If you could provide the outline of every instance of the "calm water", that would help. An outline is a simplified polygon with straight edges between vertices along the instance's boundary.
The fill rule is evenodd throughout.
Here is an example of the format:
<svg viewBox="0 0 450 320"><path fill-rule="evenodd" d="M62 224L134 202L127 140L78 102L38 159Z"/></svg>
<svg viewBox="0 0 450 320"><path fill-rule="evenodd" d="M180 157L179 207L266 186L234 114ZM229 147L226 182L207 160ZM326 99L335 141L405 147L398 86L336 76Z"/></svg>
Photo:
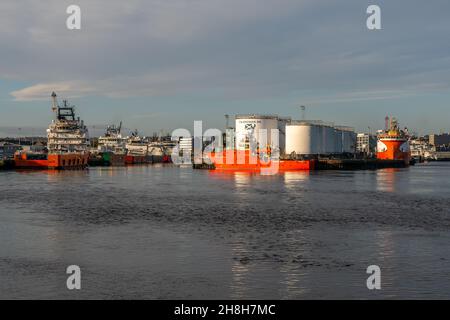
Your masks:
<svg viewBox="0 0 450 320"><path fill-rule="evenodd" d="M127 298L172 299L223 298L227 299L386 298L450 298L450 163L423 164L407 169L345 172L287 173L276 176L263 176L243 174L220 174L183 168L156 166L121 168L97 168L84 172L0 172L0 298ZM374 292L366 288L366 267L373 264L380 265L382 272L382 291ZM66 267L72 264L80 265L82 272L82 291L66 290Z"/></svg>

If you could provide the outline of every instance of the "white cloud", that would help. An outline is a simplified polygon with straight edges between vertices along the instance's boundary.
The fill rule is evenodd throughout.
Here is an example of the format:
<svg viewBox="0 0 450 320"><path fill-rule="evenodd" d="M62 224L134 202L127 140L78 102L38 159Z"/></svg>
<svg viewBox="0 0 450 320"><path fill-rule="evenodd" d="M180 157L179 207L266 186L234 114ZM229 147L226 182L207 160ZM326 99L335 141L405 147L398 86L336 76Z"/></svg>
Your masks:
<svg viewBox="0 0 450 320"><path fill-rule="evenodd" d="M11 94L14 98L15 101L25 101L44 100L48 100L54 90L60 95L70 98L79 97L93 93L93 90L88 87L84 84L75 82L60 82L58 83L48 83L38 84L15 91L11 92Z"/></svg>
<svg viewBox="0 0 450 320"><path fill-rule="evenodd" d="M70 31L65 28L66 8L72 1L49 0L44 3L31 0L17 1L7 0L0 3L0 77L33 84L10 93L16 101L47 99L53 89L68 97L95 95L115 97L169 95L201 92L233 97L284 95L294 91L305 90L310 92L328 90L348 92L382 90L387 87L402 91L406 85L435 82L446 91L445 83L450 83L448 52L450 44L442 41L449 33L450 24L443 8L449 6L448 2L437 0L442 8L436 11L425 29L410 23L419 19L429 6L416 1L410 6L418 9L405 16L402 4L388 3L382 7L397 21L386 20L383 32L371 33L365 30L364 7L359 0L332 3L322 0L143 0L116 1L77 0L82 10L82 31ZM408 26L407 38L402 21Z"/></svg>

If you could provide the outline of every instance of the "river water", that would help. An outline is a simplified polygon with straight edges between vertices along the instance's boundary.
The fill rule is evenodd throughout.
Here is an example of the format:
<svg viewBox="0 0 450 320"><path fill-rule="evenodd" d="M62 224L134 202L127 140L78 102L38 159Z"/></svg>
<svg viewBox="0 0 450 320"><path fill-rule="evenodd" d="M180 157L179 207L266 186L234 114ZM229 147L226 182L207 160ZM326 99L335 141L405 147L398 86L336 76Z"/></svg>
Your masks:
<svg viewBox="0 0 450 320"><path fill-rule="evenodd" d="M346 171L294 172L270 176L264 176L241 173L220 173L161 165L123 168L92 168L86 171L43 172L28 172L0 171L0 298L77 299L295 299L450 298L450 163L430 163L404 169L390 169L375 171ZM70 265L80 265L82 289L69 291L66 287L66 268ZM368 290L366 284L368 265L378 265L381 270L381 290Z"/></svg>

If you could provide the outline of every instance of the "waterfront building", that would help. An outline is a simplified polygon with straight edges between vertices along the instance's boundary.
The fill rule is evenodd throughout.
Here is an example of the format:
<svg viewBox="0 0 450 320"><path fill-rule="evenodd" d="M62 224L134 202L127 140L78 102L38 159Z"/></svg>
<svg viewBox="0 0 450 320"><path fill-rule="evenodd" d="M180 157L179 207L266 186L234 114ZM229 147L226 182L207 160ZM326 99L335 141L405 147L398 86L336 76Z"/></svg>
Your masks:
<svg viewBox="0 0 450 320"><path fill-rule="evenodd" d="M438 147L436 146L450 145L450 135L449 133L445 133L443 134L438 134L440 135L435 134L431 134L429 137L429 143L433 146Z"/></svg>
<svg viewBox="0 0 450 320"><path fill-rule="evenodd" d="M376 147L377 143L376 136L370 134L364 133L358 133L356 139L356 152L362 154L364 154L368 156L373 155L376 151Z"/></svg>
<svg viewBox="0 0 450 320"><path fill-rule="evenodd" d="M8 142L0 142L0 159L12 159L14 156L15 152L21 150L22 148L20 145Z"/></svg>

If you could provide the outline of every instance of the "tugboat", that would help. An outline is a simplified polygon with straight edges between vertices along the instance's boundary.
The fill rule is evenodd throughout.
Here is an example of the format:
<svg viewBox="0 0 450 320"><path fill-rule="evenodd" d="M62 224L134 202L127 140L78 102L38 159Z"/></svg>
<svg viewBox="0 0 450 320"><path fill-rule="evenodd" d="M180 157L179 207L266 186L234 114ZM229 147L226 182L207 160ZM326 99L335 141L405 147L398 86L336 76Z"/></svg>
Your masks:
<svg viewBox="0 0 450 320"><path fill-rule="evenodd" d="M392 117L386 117L386 123L385 132L381 131L378 136L377 149L377 159L382 160L400 161L404 162L405 166L409 166L411 161L411 155L409 142L409 138L407 133L407 129L403 130L399 129L399 124L396 118Z"/></svg>
<svg viewBox="0 0 450 320"><path fill-rule="evenodd" d="M55 118L52 122L47 130L47 135L48 141L46 150L42 152L18 151L14 157L16 168L31 169L53 169L57 170L70 169L83 169L87 167L88 163L89 154L88 150L89 140L88 130L83 121L75 116L75 107L68 104L67 100L63 100L63 107L59 106L57 100L57 96L54 91L52 94L52 111L55 112Z"/></svg>
<svg viewBox="0 0 450 320"><path fill-rule="evenodd" d="M125 165L125 160L127 152L126 147L126 139L122 137L121 132L122 122L120 122L119 126L111 125L107 126L105 135L98 138L98 147L90 156L89 165L96 166L116 166Z"/></svg>
<svg viewBox="0 0 450 320"><path fill-rule="evenodd" d="M133 131L130 138L129 136L126 144L127 154L125 158L125 162L127 165L138 164L145 164L151 162L148 154L149 148L148 144L145 140L145 138L140 137L137 130Z"/></svg>

